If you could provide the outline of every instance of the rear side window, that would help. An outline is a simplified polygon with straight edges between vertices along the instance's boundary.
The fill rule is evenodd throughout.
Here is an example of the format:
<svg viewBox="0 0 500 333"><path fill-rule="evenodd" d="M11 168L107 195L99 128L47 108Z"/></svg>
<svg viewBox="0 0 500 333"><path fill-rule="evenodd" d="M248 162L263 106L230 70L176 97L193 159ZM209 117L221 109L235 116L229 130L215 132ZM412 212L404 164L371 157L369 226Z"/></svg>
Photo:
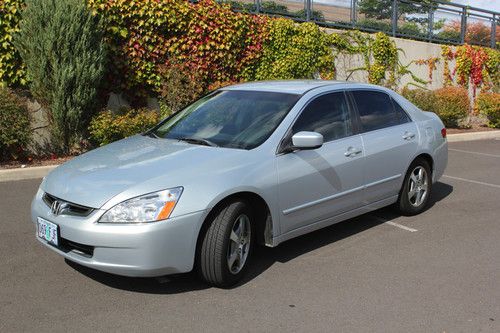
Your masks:
<svg viewBox="0 0 500 333"><path fill-rule="evenodd" d="M395 100L391 98L391 99L393 103L394 107L399 119L399 123L404 123L411 122L411 118L408 115L400 105L400 104L395 101Z"/></svg>
<svg viewBox="0 0 500 333"><path fill-rule="evenodd" d="M301 131L312 131L322 134L324 138L324 142L326 142L352 135L351 119L344 92L337 93L331 93L320 96L311 101L302 112L292 128L294 134Z"/></svg>
<svg viewBox="0 0 500 333"><path fill-rule="evenodd" d="M359 114L362 127L365 132L384 128L400 124L401 118L396 111L389 95L381 92L356 90L351 92L356 104Z"/></svg>

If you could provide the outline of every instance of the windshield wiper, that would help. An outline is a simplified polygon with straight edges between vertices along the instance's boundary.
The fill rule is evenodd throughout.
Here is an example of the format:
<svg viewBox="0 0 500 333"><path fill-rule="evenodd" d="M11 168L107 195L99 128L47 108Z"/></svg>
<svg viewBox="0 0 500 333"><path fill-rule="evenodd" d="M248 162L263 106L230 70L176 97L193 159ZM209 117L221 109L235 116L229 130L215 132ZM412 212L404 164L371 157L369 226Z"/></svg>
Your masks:
<svg viewBox="0 0 500 333"><path fill-rule="evenodd" d="M191 137L181 137L183 138L178 138L179 141L183 141L194 144L198 144L208 146L214 147L218 147L218 145L213 142L206 139Z"/></svg>
<svg viewBox="0 0 500 333"><path fill-rule="evenodd" d="M147 132L142 135L147 136L158 139L161 138L153 132L152 131L148 131L150 132Z"/></svg>

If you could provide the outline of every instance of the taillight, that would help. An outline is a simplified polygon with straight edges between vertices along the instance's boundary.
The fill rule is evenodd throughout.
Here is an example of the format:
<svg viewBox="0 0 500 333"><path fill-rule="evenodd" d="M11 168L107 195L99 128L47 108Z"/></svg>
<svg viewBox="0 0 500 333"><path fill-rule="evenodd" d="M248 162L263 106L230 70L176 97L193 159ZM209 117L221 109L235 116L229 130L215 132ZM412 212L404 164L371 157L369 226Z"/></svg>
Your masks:
<svg viewBox="0 0 500 333"><path fill-rule="evenodd" d="M446 138L447 134L446 128L442 128L441 130L441 134L443 138Z"/></svg>

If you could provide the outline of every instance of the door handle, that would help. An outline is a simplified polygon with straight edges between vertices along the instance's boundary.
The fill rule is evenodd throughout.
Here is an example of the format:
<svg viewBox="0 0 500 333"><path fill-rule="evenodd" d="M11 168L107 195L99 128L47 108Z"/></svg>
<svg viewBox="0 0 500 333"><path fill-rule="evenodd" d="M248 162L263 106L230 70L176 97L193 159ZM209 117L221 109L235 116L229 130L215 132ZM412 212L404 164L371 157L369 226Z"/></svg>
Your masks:
<svg viewBox="0 0 500 333"><path fill-rule="evenodd" d="M362 151L361 149L352 147L349 147L345 153L343 154L347 157L353 157L361 153Z"/></svg>
<svg viewBox="0 0 500 333"><path fill-rule="evenodd" d="M402 137L404 140L408 140L408 141L413 139L415 138L415 134L411 132L406 131L403 135Z"/></svg>

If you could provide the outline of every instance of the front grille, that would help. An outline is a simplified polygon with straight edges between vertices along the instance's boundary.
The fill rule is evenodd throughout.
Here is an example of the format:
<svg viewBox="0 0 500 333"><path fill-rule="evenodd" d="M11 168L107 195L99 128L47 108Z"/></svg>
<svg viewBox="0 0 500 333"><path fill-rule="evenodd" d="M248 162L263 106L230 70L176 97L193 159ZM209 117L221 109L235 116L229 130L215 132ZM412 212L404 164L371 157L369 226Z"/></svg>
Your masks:
<svg viewBox="0 0 500 333"><path fill-rule="evenodd" d="M65 215L80 216L84 217L89 215L93 210L93 208L83 206L66 201L58 198L47 193L44 193L42 198L46 205L51 208L53 204L56 200L61 204L61 209L58 211L58 215Z"/></svg>
<svg viewBox="0 0 500 333"><path fill-rule="evenodd" d="M71 241L63 238L60 238L59 247L62 251L67 252L74 251L79 254L86 257L90 257L89 258L93 256L94 248L93 246L86 245L74 242Z"/></svg>

